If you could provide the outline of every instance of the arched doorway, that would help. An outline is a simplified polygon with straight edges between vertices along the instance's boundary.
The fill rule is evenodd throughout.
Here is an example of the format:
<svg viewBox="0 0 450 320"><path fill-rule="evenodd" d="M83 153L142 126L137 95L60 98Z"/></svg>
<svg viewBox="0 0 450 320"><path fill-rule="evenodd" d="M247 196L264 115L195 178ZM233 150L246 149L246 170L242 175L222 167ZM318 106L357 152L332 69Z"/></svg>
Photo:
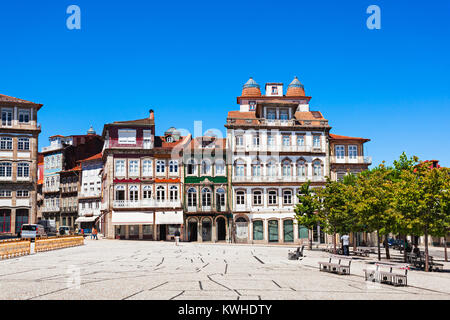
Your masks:
<svg viewBox="0 0 450 320"><path fill-rule="evenodd" d="M268 237L269 242L278 242L278 236L279 238L278 231L278 221L276 220L272 220L268 221L268 233L269 239Z"/></svg>
<svg viewBox="0 0 450 320"><path fill-rule="evenodd" d="M7 209L1 209L0 212L0 233L7 233L11 232L11 210Z"/></svg>
<svg viewBox="0 0 450 320"><path fill-rule="evenodd" d="M202 241L204 242L211 241L212 239L212 223L211 219L207 218L206 218L202 220Z"/></svg>
<svg viewBox="0 0 450 320"><path fill-rule="evenodd" d="M190 219L188 222L188 241L192 242L193 241L198 241L197 237L198 235L198 224L197 220L193 219Z"/></svg>
<svg viewBox="0 0 450 320"><path fill-rule="evenodd" d="M216 221L217 239L217 241L222 241L226 240L226 225L225 220L223 217L219 217Z"/></svg>
<svg viewBox="0 0 450 320"><path fill-rule="evenodd" d="M235 241L238 242L247 242L248 240L248 222L244 217L240 217L236 219L235 226L236 224L235 233Z"/></svg>

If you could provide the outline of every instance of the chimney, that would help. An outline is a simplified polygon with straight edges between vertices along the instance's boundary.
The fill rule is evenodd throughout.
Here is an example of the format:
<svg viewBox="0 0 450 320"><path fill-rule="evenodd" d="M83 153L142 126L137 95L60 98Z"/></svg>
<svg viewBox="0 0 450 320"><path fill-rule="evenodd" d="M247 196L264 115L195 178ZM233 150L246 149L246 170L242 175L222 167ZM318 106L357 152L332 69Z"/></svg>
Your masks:
<svg viewBox="0 0 450 320"><path fill-rule="evenodd" d="M149 118L150 120L154 120L154 111L155 110L151 109L149 111Z"/></svg>

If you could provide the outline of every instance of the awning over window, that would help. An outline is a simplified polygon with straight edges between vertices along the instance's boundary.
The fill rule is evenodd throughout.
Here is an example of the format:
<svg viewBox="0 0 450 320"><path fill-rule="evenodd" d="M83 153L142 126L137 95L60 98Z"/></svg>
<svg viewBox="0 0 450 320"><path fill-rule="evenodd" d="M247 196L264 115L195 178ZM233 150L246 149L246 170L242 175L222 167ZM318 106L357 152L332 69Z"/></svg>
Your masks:
<svg viewBox="0 0 450 320"><path fill-rule="evenodd" d="M153 224L153 212L133 211L121 212L113 211L112 214L112 224L115 225L126 225L147 224Z"/></svg>
<svg viewBox="0 0 450 320"><path fill-rule="evenodd" d="M90 216L92 217L78 217L75 221L75 223L88 222L93 222L99 217L95 216Z"/></svg>
<svg viewBox="0 0 450 320"><path fill-rule="evenodd" d="M166 211L164 212L156 212L156 224L183 224L183 211Z"/></svg>

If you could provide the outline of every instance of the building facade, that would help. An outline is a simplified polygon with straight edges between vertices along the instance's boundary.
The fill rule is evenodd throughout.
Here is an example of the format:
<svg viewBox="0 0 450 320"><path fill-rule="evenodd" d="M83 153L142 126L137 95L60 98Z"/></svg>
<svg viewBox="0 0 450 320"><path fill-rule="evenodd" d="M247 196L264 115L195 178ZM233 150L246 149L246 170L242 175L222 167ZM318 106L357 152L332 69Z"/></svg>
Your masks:
<svg viewBox="0 0 450 320"><path fill-rule="evenodd" d="M190 241L207 242L230 241L232 237L232 217L230 207L230 198L229 171L226 160L227 151L226 144L226 139L204 136L192 139L183 154L184 166L184 192L185 232L185 240Z"/></svg>
<svg viewBox="0 0 450 320"><path fill-rule="evenodd" d="M38 137L41 131L41 127L37 122L37 114L43 105L20 99L0 94L1 125L0 130L0 235L14 235L20 232L22 224L36 222L37 216L37 181Z"/></svg>
<svg viewBox="0 0 450 320"><path fill-rule="evenodd" d="M119 121L104 125L103 134L105 144L102 155L104 166L102 173L103 198L101 207L102 211L101 221L105 227L105 234L107 238L169 240L173 238L176 231L183 233L183 224L182 163L182 151L189 141L191 136L181 136L175 128L171 128L162 136L155 136L155 130L154 111L150 110L149 118L129 121Z"/></svg>

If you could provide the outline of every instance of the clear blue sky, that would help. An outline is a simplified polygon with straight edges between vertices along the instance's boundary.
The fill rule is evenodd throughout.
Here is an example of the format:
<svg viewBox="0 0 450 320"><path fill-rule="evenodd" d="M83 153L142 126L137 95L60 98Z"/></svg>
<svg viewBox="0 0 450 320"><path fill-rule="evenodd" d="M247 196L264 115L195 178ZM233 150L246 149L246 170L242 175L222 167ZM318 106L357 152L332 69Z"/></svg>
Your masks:
<svg viewBox="0 0 450 320"><path fill-rule="evenodd" d="M243 83L251 76L262 86L267 82L282 82L287 84L297 75L311 99L312 110L319 110L331 121L332 133L366 137L373 140L366 145L366 155L373 155L374 165L384 160L391 162L403 151L417 155L422 159L439 159L443 165L450 166L450 59L450 0L414 1L410 0L304 1L136 1L75 0L71 1L29 1L3 1L0 5L0 93L45 104L39 113L39 121L43 127L39 147L47 145L50 134L82 134L92 125L100 134L104 123L147 117L149 108L155 109L157 134L161 134L171 126L192 130L194 120L204 120L203 129L218 128L225 132L224 124L228 110L237 110L236 96L240 95ZM81 30L67 30L66 25L66 9L71 3L81 7ZM366 26L366 9L371 3L381 7L381 30L368 30Z"/></svg>

